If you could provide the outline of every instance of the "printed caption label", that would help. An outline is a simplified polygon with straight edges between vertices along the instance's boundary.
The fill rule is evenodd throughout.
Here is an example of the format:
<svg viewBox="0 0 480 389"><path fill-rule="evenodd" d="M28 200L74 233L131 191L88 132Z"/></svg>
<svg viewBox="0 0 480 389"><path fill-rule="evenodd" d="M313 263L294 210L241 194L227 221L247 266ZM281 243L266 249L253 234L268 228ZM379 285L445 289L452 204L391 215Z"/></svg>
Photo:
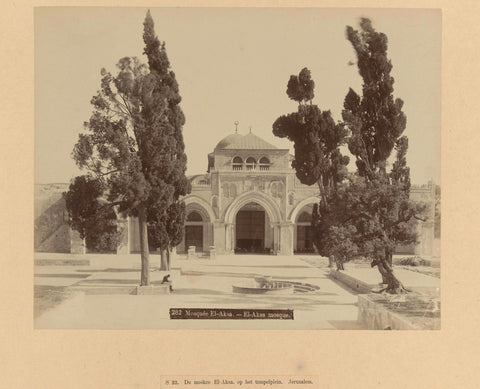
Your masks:
<svg viewBox="0 0 480 389"><path fill-rule="evenodd" d="M242 388L253 389L266 388L285 389L283 388L294 389L304 389L308 388L311 389L318 388L318 376L256 376L161 376L161 389L171 388L182 389L188 388L190 389L197 388L209 389Z"/></svg>

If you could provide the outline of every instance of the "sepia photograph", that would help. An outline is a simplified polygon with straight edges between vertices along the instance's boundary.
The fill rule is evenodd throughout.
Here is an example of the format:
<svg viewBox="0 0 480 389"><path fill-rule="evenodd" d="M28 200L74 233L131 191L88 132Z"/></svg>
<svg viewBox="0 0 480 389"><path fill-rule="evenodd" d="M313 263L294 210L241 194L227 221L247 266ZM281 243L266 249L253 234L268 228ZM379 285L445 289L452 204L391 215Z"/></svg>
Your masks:
<svg viewBox="0 0 480 389"><path fill-rule="evenodd" d="M34 195L33 324L35 329L314 330L441 330L441 132L442 18L441 9L311 8L35 7L34 12Z"/></svg>

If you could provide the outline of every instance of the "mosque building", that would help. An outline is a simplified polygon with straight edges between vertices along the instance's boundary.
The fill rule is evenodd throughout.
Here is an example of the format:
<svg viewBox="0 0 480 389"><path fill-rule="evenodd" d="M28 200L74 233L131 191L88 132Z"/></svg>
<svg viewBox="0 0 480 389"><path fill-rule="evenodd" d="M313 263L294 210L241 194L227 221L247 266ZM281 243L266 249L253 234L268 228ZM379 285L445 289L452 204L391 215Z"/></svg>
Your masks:
<svg viewBox="0 0 480 389"><path fill-rule="evenodd" d="M313 204L319 202L319 190L316 185L308 186L301 183L296 176L291 164L293 158L288 149L279 149L251 132L245 135L234 133L222 139L208 156L208 170L206 174L190 177L192 188L191 193L184 197L186 208L185 232L183 240L177 247L177 253L195 249L198 253L205 253L213 249L219 254L261 253L267 254L290 255L296 253L315 253L310 223ZM433 222L419 223L420 243L415 247L398 247L397 253L432 255L434 235ZM128 239L123 250L128 253L140 251L138 225L134 220L129 220ZM411 188L411 199L418 201L434 202L434 184Z"/></svg>

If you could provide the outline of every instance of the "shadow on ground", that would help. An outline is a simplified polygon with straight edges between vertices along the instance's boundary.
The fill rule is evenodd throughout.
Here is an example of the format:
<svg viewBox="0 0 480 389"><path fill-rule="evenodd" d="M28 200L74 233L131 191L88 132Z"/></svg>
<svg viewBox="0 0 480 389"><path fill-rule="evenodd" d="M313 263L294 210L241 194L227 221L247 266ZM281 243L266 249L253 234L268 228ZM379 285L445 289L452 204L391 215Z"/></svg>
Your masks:
<svg viewBox="0 0 480 389"><path fill-rule="evenodd" d="M46 311L51 309L55 307L72 295L66 286L54 286L34 285L34 318L39 316Z"/></svg>

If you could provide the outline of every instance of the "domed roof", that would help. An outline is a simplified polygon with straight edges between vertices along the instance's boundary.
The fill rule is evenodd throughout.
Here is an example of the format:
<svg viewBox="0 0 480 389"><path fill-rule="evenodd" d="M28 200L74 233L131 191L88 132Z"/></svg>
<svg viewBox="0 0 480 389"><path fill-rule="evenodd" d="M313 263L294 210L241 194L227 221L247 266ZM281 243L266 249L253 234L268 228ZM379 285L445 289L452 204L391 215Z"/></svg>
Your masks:
<svg viewBox="0 0 480 389"><path fill-rule="evenodd" d="M251 132L245 135L241 135L237 133L232 134L226 137L219 142L215 148L216 150L227 149L277 149L277 147L265 141L256 135Z"/></svg>
<svg viewBox="0 0 480 389"><path fill-rule="evenodd" d="M224 138L216 145L215 149L224 149L228 146L239 141L243 136L237 133L233 133L235 134L231 134Z"/></svg>

